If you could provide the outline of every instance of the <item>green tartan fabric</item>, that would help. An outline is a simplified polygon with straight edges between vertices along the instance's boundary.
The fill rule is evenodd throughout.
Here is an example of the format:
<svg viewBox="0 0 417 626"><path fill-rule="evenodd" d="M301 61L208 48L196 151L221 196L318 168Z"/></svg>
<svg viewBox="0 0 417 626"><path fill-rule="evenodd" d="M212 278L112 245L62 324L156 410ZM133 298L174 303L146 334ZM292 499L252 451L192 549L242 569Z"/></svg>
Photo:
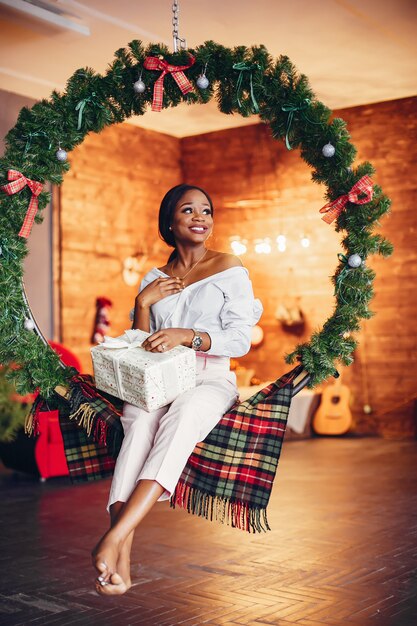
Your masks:
<svg viewBox="0 0 417 626"><path fill-rule="evenodd" d="M294 380L303 367L299 366L245 401L237 404L226 413L204 441L198 444L189 458L174 492L171 497L171 507L179 506L194 514L227 523L252 533L270 529L267 520L266 511L281 452L291 400ZM95 389L95 397L90 397L98 416L90 427L90 435L74 421L62 416L60 420L70 476L74 482L89 481L111 476L123 436L120 420L120 402L117 408L110 403L109 396L100 398ZM92 377L78 376L78 384L93 383ZM93 394L91 386L88 393Z"/></svg>

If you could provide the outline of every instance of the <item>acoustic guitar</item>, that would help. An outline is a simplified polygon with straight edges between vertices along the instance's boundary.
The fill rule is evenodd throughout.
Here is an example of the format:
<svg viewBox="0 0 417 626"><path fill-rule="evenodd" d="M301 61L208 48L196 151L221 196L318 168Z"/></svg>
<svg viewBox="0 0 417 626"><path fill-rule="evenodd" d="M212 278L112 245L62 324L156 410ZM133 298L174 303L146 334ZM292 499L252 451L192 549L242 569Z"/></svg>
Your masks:
<svg viewBox="0 0 417 626"><path fill-rule="evenodd" d="M315 432L320 435L338 435L346 433L352 425L352 415L349 407L350 395L350 390L346 385L342 385L340 376L334 383L325 387L323 391L320 405L313 417L312 426Z"/></svg>

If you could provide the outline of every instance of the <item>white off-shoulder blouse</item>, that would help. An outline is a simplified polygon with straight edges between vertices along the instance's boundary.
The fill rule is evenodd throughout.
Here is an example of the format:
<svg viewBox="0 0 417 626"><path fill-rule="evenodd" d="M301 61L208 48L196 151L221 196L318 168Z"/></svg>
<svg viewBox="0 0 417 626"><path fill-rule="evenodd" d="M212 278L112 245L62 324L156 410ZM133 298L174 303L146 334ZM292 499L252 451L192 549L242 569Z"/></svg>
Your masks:
<svg viewBox="0 0 417 626"><path fill-rule="evenodd" d="M218 356L241 357L250 350L252 328L259 320L263 311L263 307L259 299L255 299L252 286L247 269L242 266L235 266L195 282L185 287L181 292L166 297L151 306L150 315L150 333L166 328L188 328L208 333L211 339L211 348L203 353ZM140 293L150 282L162 276L169 276L157 268L153 268L144 277L139 288ZM133 320L133 309L130 316Z"/></svg>

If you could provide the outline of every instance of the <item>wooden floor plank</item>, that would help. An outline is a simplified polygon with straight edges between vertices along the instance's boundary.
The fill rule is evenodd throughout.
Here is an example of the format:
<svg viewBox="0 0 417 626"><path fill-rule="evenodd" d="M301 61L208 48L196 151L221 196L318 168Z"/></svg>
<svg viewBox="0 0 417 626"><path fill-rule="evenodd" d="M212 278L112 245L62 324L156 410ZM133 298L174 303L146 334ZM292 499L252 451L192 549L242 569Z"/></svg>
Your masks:
<svg viewBox="0 0 417 626"><path fill-rule="evenodd" d="M138 530L133 547L133 587L124 597L103 598L95 594L89 552L109 523L104 508L110 481L72 487L66 479L54 479L42 485L31 479L5 471L0 472L2 507L0 515L2 546L0 553L0 626L205 626L413 626L417 621L417 511L416 442L391 441L375 438L341 437L286 442L268 512L272 532L256 536L190 516L182 511L172 511L167 503L158 504Z"/></svg>

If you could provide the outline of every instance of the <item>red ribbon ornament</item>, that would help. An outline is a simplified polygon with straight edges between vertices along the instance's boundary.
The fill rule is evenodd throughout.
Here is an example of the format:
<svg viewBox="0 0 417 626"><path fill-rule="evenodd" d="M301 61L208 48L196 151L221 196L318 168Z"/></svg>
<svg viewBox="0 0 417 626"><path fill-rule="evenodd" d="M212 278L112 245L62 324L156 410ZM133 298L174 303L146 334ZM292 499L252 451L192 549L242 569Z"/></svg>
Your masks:
<svg viewBox="0 0 417 626"><path fill-rule="evenodd" d="M369 176L365 175L352 187L349 193L341 196L334 201L330 202L320 209L320 213L324 213L322 220L329 224L338 217L348 202L360 205L369 202L373 196L373 182ZM359 198L359 194L364 194L364 198Z"/></svg>
<svg viewBox="0 0 417 626"><path fill-rule="evenodd" d="M162 73L155 82L154 87L152 107L152 111L156 111L160 112L162 109L164 86L164 78L166 74L170 73L176 82L181 91L184 95L193 91L193 86L185 75L183 71L191 67L195 62L195 57L190 54L190 61L188 65L178 66L171 65L166 61L157 57L146 57L144 61L144 67L149 70L160 70Z"/></svg>
<svg viewBox="0 0 417 626"><path fill-rule="evenodd" d="M7 178L10 182L7 184L0 187L0 189L9 195L13 195L19 192L27 185L30 189L32 193L28 209L25 216L24 221L18 235L27 239L29 237L38 208L38 197L43 188L43 184L25 177L22 173L16 170L10 169L8 171Z"/></svg>

